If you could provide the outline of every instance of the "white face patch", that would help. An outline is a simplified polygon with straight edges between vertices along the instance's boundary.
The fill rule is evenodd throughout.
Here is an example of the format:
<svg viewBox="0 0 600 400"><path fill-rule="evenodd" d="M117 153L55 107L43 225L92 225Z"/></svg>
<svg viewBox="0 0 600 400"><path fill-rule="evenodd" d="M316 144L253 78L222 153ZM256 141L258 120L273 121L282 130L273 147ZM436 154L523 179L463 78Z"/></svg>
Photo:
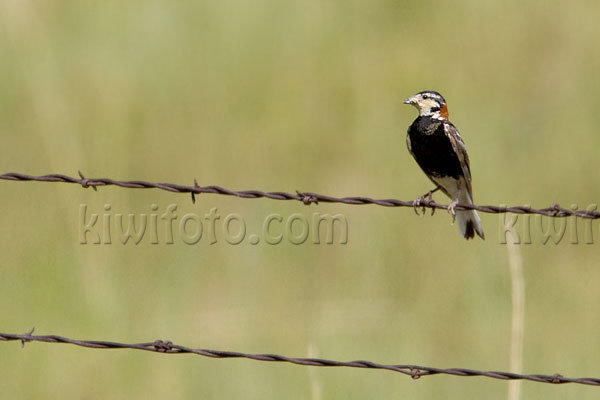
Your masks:
<svg viewBox="0 0 600 400"><path fill-rule="evenodd" d="M417 101L418 108L423 109L440 108L441 104L436 100L430 98L426 99L421 98Z"/></svg>
<svg viewBox="0 0 600 400"><path fill-rule="evenodd" d="M410 104L416 107L419 111L419 116L428 116L437 119L443 119L440 114L441 102L427 94L418 94L409 98ZM428 98L423 98L424 95Z"/></svg>

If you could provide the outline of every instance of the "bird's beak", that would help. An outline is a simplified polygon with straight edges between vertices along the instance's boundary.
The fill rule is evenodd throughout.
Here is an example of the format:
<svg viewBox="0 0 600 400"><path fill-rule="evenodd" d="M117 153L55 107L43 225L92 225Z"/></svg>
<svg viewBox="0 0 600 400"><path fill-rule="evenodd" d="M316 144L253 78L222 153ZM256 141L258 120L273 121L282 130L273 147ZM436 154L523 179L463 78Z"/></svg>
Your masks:
<svg viewBox="0 0 600 400"><path fill-rule="evenodd" d="M404 104L407 104L411 105L416 103L415 102L414 96L412 96L408 98L403 101Z"/></svg>

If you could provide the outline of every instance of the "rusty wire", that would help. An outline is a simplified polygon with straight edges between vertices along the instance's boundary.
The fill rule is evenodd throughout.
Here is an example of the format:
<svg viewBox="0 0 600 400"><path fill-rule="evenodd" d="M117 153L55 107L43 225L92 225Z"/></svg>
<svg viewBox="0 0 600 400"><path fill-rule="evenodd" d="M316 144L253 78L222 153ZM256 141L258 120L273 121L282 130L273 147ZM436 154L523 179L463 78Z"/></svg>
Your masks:
<svg viewBox="0 0 600 400"><path fill-rule="evenodd" d="M600 386L600 378L568 378L558 374L549 375L535 374L525 375L507 372L487 371L459 368L451 368L447 369L414 365L380 364L375 362L360 360L345 362L315 358L296 358L273 354L250 354L238 352L201 349L195 349L175 344L169 341L159 340L152 342L129 344L107 341L77 340L55 335L33 335L33 329L25 334L14 334L0 333L0 341L20 341L23 345L28 342L63 343L84 347L98 349L131 349L170 354L182 354L189 353L211 358L244 358L258 361L283 362L306 366L329 367L347 367L386 370L398 372L416 379L425 376L443 374L462 377L479 376L503 380L525 380L544 383L558 384L573 383L596 386Z"/></svg>
<svg viewBox="0 0 600 400"><path fill-rule="evenodd" d="M79 171L80 179L60 174L53 174L38 176L34 176L18 173L7 173L0 176L2 180L21 181L57 182L80 184L83 188L92 187L95 191L98 186L108 186L113 185L126 188L141 189L153 188L178 193L191 193L193 202L196 195L205 193L232 196L243 198L266 198L278 200L296 200L308 205L314 203L340 203L352 205L358 205L373 204L388 207L414 207L414 202L394 199L375 199L361 196L351 197L335 197L309 192L302 192L298 191L294 194L283 192L267 192L256 190L248 190L236 191L217 186L199 186L195 179L193 186L168 183L159 183L135 180L136 181L121 181L108 178L87 178ZM576 210L566 209L557 204L541 209L535 209L528 206L503 207L497 206L483 206L458 203L454 209L459 210L475 210L486 213L493 213L536 214L552 217L565 217L574 216L591 219L600 219L600 212L588 210ZM419 208L439 209L448 209L448 205L439 204L430 199L424 199L419 203Z"/></svg>

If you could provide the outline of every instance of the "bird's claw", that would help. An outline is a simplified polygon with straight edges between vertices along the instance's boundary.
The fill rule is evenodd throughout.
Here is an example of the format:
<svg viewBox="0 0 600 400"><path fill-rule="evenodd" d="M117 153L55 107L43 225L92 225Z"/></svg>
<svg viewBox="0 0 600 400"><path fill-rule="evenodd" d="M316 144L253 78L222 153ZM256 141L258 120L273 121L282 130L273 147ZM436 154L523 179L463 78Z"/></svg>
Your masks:
<svg viewBox="0 0 600 400"><path fill-rule="evenodd" d="M419 207L421 206L421 202L424 201L424 196L420 196L412 202L413 208L416 215L419 215L418 208ZM425 209L423 206L423 215L425 210Z"/></svg>
<svg viewBox="0 0 600 400"><path fill-rule="evenodd" d="M432 195L435 190L432 190L427 193L421 196L414 200L413 201L412 205L414 210L417 215L419 215L418 208L421 207L422 209L422 214L425 215L426 207L430 205L430 203L434 201L433 200ZM432 208L431 215L433 215L435 211L435 208Z"/></svg>
<svg viewBox="0 0 600 400"><path fill-rule="evenodd" d="M454 223L456 219L456 207L459 201L455 200L448 205L448 212L452 215L453 221L452 219L452 223Z"/></svg>

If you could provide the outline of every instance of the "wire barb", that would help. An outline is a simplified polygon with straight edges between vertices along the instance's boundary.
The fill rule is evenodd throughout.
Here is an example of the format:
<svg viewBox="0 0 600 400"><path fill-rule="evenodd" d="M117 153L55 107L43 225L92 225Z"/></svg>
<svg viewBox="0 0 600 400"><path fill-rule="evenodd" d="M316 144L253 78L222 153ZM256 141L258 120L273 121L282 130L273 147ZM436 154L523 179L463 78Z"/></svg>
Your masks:
<svg viewBox="0 0 600 400"><path fill-rule="evenodd" d="M333 203L340 203L350 205L361 205L372 204L387 207L414 207L414 201L404 201L396 199L374 199L367 197L336 197L309 192L298 192L294 194L283 192L267 192L256 190L235 191L218 186L198 186L196 182L193 187L171 183L159 183L143 181L121 181L108 178L85 178L80 171L80 179L60 174L53 174L38 176L34 176L18 173L8 173L0 175L1 180L20 181L58 182L79 184L83 187L92 187L95 191L97 186L107 186L112 185L124 188L137 189L148 189L153 188L176 193L191 193L195 202L195 195L203 193L232 196L243 198L267 198L277 200L301 200L304 204ZM566 217L573 216L590 219L600 219L600 212L588 210L572 210L563 208L556 204L544 209L536 209L526 206L503 207L487 205L483 206L459 203L454 207L454 211L475 210L485 213L492 213L537 214L552 217ZM439 204L432 200L419 203L419 207L435 209L448 209L448 205Z"/></svg>
<svg viewBox="0 0 600 400"><path fill-rule="evenodd" d="M173 345L171 341L156 340L152 345L158 352L168 352L172 351L173 347Z"/></svg>
<svg viewBox="0 0 600 400"><path fill-rule="evenodd" d="M318 198L312 194L310 193L306 193L296 190L296 192L298 196L298 200L302 201L305 205L309 205L313 203L317 204L318 206Z"/></svg>
<svg viewBox="0 0 600 400"><path fill-rule="evenodd" d="M420 369L416 368L411 368L410 370L411 374L411 378L415 380L420 379L421 375L421 373Z"/></svg>
<svg viewBox="0 0 600 400"><path fill-rule="evenodd" d="M32 338L31 340L31 335L32 335L35 329L35 327L33 327L29 332L24 335L21 336L23 336L21 339L21 347L24 348L26 342L30 342L34 340Z"/></svg>
<svg viewBox="0 0 600 400"><path fill-rule="evenodd" d="M196 200L195 195L197 190L200 188L196 179L194 179L194 189L195 190L191 191L192 204L195 204ZM198 194L200 194L199 192Z"/></svg>
<svg viewBox="0 0 600 400"><path fill-rule="evenodd" d="M524 375L507 372L487 371L482 371L460 368L445 369L413 365L385 364L361 360L346 362L315 358L296 358L273 354L253 354L237 352L189 348L184 346L174 344L170 341L161 340L145 343L130 344L106 341L77 340L55 335L32 335L33 329L25 334L14 334L0 333L0 341L16 341L27 342L64 343L94 349L130 349L148 351L165 354L194 354L210 358L242 358L259 361L292 363L297 365L323 367L345 367L384 370L398 372L408 376L415 380L419 379L425 376L443 374L461 377L479 376L503 380L525 380L543 383L558 384L572 383L595 386L600 386L600 378L567 378L560 374L546 375L538 374Z"/></svg>
<svg viewBox="0 0 600 400"><path fill-rule="evenodd" d="M87 188L90 187L89 182L90 181L86 178L85 177L81 171L79 169L78 173L81 178L81 179L80 183L83 188ZM97 190L96 186L92 186L94 185L91 186L94 191L98 191Z"/></svg>

